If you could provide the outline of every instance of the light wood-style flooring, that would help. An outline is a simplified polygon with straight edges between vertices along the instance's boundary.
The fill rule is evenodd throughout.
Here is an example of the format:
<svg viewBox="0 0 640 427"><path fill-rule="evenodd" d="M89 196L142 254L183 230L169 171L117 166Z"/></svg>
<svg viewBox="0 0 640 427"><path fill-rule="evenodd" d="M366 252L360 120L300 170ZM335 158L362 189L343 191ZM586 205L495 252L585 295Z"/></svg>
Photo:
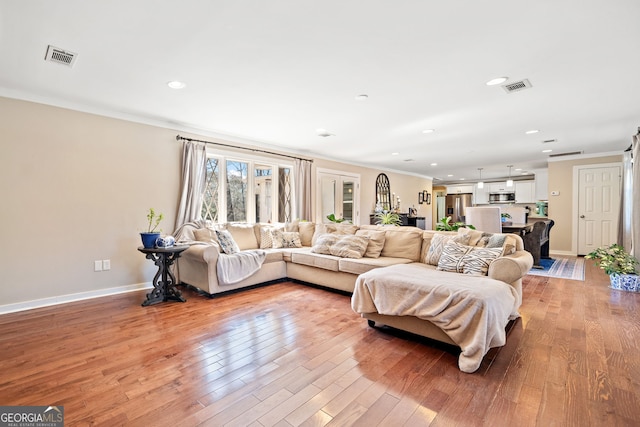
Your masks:
<svg viewBox="0 0 640 427"><path fill-rule="evenodd" d="M469 375L458 371L456 349L369 326L351 310L348 296L287 281L210 300L186 290L187 303L170 302L142 308L143 291L0 316L0 405L64 405L66 426L102 425L161 426L352 426L640 426L640 295L608 289L608 277L587 261L586 282L530 276L525 278L522 317L512 326L506 346L490 351L478 372Z"/></svg>

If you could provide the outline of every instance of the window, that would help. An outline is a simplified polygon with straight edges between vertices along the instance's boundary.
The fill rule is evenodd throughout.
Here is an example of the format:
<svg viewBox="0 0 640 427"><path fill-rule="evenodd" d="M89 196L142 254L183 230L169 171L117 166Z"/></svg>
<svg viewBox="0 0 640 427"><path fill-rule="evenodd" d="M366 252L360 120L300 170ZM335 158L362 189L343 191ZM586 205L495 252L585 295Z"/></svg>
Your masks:
<svg viewBox="0 0 640 427"><path fill-rule="evenodd" d="M207 158L206 179L201 217L214 222L279 222L292 221L292 182L291 175L292 167L288 165L281 165L258 159L243 158L231 158L215 155ZM277 172L278 182L274 181Z"/></svg>
<svg viewBox="0 0 640 427"><path fill-rule="evenodd" d="M218 222L218 215L219 209L218 210L219 173L219 164L220 162L218 158L208 157L206 165L206 173L205 188L203 200L203 204L201 214L202 219L209 220L213 222Z"/></svg>
<svg viewBox="0 0 640 427"><path fill-rule="evenodd" d="M291 168L285 168L281 167L279 170L279 178L278 182L279 190L279 199L278 222L290 222L292 219L292 208L291 201L292 197L291 172Z"/></svg>
<svg viewBox="0 0 640 427"><path fill-rule="evenodd" d="M247 222L247 203L248 163L237 161L226 161L226 184L227 222Z"/></svg>

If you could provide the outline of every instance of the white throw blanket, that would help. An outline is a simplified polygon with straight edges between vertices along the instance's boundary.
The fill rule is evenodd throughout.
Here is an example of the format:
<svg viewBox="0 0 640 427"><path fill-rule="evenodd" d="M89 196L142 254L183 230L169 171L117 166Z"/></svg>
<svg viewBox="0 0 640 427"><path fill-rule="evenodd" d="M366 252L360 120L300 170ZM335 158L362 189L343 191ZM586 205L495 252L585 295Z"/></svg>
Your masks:
<svg viewBox="0 0 640 427"><path fill-rule="evenodd" d="M462 274L432 270L421 264L412 264L398 265L372 270L361 275L357 278L351 304L354 311L358 313L376 313L393 316L413 316L430 321L443 330L462 350L458 363L460 370L470 373L478 369L484 356L490 348L504 345L506 341L505 328L509 320L519 317L517 292L513 287L503 282L486 277L466 276Z"/></svg>
<svg viewBox="0 0 640 427"><path fill-rule="evenodd" d="M230 255L220 253L217 262L217 274L219 285L230 285L241 281L249 277L259 270L266 256L266 252L261 250L246 250Z"/></svg>

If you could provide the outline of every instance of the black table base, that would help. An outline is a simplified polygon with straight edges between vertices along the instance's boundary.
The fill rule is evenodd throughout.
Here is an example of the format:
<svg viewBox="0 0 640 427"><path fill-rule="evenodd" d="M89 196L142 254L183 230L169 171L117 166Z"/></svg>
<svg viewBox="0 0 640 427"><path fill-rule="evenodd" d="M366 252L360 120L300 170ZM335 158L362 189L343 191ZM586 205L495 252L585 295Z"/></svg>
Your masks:
<svg viewBox="0 0 640 427"><path fill-rule="evenodd" d="M189 247L187 246L176 246L168 248L138 248L139 251L146 254L146 258L153 261L158 268L152 282L154 289L146 295L146 299L141 306L149 306L160 302L173 301L186 302L180 291L176 287L177 283L176 279L171 270L171 265L179 258L181 253Z"/></svg>

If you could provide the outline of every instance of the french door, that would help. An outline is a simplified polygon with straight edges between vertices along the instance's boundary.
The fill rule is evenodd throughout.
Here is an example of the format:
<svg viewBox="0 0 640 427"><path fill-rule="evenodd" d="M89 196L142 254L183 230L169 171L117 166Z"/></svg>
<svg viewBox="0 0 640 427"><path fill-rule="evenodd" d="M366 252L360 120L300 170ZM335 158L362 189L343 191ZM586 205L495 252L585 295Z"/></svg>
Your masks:
<svg viewBox="0 0 640 427"><path fill-rule="evenodd" d="M359 224L359 176L355 175L349 175L334 171L322 170L318 170L317 174L318 192L318 205L316 223L326 223L331 221L326 218L332 214L337 218L355 224Z"/></svg>

